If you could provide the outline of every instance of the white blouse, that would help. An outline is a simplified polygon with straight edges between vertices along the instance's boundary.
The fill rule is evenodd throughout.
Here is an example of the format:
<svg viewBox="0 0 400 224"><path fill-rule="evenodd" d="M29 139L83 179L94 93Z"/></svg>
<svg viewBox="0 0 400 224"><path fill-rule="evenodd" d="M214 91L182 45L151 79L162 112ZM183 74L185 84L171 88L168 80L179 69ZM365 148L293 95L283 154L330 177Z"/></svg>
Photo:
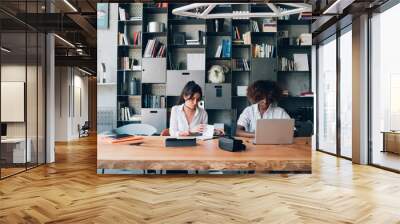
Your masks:
<svg viewBox="0 0 400 224"><path fill-rule="evenodd" d="M241 114L236 124L245 127L245 131L250 132L255 132L256 126L256 121L259 119L290 119L290 117L283 108L271 104L265 112L261 115L259 110L258 108L258 104L253 104L253 105L246 107L242 113Z"/></svg>
<svg viewBox="0 0 400 224"><path fill-rule="evenodd" d="M183 110L184 104L180 105L177 105L172 107L171 111L170 120L170 127L169 129L170 135L175 137L179 136L179 133L184 131L188 131L192 132L194 128L198 126L200 124L208 124L208 116L206 111L202 108L197 107L195 114L190 124L189 125Z"/></svg>

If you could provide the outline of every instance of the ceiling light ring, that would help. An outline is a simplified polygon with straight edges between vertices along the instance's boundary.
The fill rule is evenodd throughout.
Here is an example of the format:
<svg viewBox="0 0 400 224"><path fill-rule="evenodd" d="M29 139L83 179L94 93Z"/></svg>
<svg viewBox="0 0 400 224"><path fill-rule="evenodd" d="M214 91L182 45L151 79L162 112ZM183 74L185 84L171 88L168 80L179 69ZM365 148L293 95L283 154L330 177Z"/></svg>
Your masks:
<svg viewBox="0 0 400 224"><path fill-rule="evenodd" d="M173 15L191 17L201 19L208 19L231 18L239 18L241 17L246 18L269 17L276 17L287 16L304 12L311 12L311 6L307 4L303 3L265 3L273 12L262 12L264 13L257 12L237 13L231 12L233 13L210 13L214 8L219 5L224 5L241 4L239 3L195 3L173 9L172 11ZM278 8L276 4L289 6L295 8L283 11ZM197 9L200 7L207 7L202 13L190 12L189 10Z"/></svg>

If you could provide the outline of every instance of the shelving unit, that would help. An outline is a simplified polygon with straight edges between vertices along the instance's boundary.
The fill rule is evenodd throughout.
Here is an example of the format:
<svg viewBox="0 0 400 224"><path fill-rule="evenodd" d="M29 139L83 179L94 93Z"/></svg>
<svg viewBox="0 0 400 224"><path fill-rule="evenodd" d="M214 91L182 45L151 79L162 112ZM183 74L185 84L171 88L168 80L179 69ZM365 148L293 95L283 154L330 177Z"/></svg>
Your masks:
<svg viewBox="0 0 400 224"><path fill-rule="evenodd" d="M167 8L158 8L154 4L144 3L122 3L118 5L131 14L133 8L141 7L142 20L128 21L118 21L119 32L125 32L142 31L140 45L128 44L118 45L118 61L123 57L135 57L141 67L141 70L122 69L118 67L117 92L118 106L128 106L136 120L128 121L117 118L117 126L138 122L147 123L157 127L158 132L168 126L170 108L177 103L181 89L187 81L194 80L202 87L204 95L204 104L209 116L209 123L224 123L226 132L230 133L232 125L246 106L250 105L246 97L237 95L237 86L247 86L253 82L260 79L277 81L289 95L283 98L281 104L291 116L299 120L305 120L301 110L312 110L313 103L313 97L299 97L299 92L311 91L311 71L279 71L279 57L290 57L295 53L306 53L311 60L311 47L291 44L281 44L279 35L281 31L288 31L288 38L296 38L302 33L309 33L311 24L310 20L298 20L297 15L289 18L289 20L277 20L277 32L254 32L252 28L252 20L257 21L261 31L263 18L256 18L248 20L230 19L219 19L218 27L214 19L206 20L180 17L172 14L174 8L187 5L183 3L169 3ZM244 3L214 7L214 12L225 12L240 11L263 12L268 9L264 4L248 4ZM208 79L208 71L212 65L221 65L230 69L225 76L225 82L220 84L210 83ZM147 42L152 39L156 39L165 46L165 56L153 58L144 57ZM255 44L271 44L275 49L275 53L269 58L257 58L252 54ZM204 54L204 67L188 71L187 54ZM240 34L250 31L251 44L242 44L235 40L235 27L239 28ZM229 41L229 56L216 57L216 49L224 40ZM200 45L189 45L185 42L176 43L173 36L178 33L184 33L187 40L199 40ZM147 25L154 21L164 23L164 29L159 32L148 32ZM242 60L246 60L249 68L235 68L235 60ZM164 101L152 108L147 101L151 97ZM132 79L137 81L136 93L132 92L129 86ZM198 31L202 32L202 37Z"/></svg>

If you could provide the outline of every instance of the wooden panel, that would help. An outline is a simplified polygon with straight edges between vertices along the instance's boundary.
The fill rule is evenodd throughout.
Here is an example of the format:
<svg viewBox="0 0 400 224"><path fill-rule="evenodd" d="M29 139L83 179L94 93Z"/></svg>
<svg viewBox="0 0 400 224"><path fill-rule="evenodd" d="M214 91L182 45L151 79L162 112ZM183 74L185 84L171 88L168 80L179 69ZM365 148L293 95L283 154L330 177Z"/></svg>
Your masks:
<svg viewBox="0 0 400 224"><path fill-rule="evenodd" d="M269 171L288 171L311 172L311 148L308 141L297 142L292 145L253 145L249 139L244 139L246 146L246 151L233 153L219 149L217 139L206 141L197 141L197 146L191 147L168 148L164 146L165 137L153 137L145 137L145 143L139 146L123 145L115 145L107 143L100 137L98 139L98 168L111 169L141 169L176 170L246 170Z"/></svg>

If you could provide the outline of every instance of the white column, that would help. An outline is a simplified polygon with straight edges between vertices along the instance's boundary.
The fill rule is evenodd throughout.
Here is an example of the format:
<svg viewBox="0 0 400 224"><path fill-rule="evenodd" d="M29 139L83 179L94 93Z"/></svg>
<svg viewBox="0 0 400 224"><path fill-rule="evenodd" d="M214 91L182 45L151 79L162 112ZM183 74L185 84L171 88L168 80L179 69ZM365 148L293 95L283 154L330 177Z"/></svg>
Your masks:
<svg viewBox="0 0 400 224"><path fill-rule="evenodd" d="M55 161L55 147L54 143L55 129L55 68L55 49L54 34L47 34L46 39L46 49L47 47L46 58L47 63L46 72L46 147L46 163L51 163Z"/></svg>

